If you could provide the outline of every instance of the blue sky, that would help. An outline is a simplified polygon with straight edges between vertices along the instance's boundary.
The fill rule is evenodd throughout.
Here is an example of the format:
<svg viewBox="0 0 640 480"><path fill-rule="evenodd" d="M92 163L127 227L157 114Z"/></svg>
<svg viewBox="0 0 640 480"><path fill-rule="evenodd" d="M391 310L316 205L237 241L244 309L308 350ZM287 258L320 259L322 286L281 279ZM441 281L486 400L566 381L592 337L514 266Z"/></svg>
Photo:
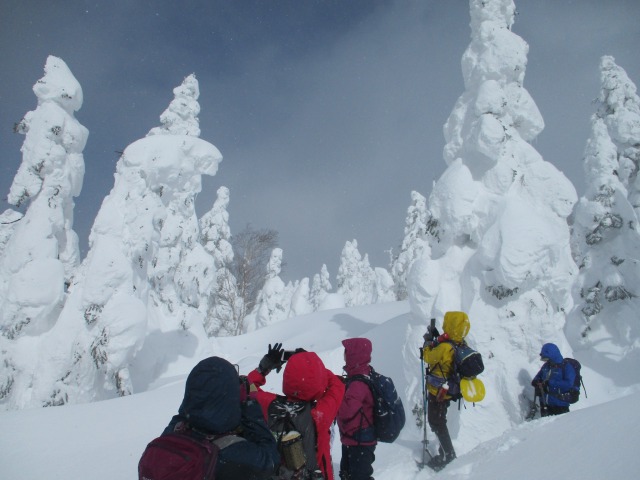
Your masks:
<svg viewBox="0 0 640 480"><path fill-rule="evenodd" d="M325 262L334 280L344 241L357 239L361 253L368 253L373 266L388 266L388 249L400 245L411 189L428 196L433 182L444 172L442 127L463 87L460 60L470 38L467 0L381 1L358 0L332 1L281 0L161 2L147 1L3 0L0 4L0 211L9 207L5 198L20 161L20 147L25 137L12 133L12 126L37 105L31 87L42 75L47 54L63 58L84 89L84 106L75 116L91 132L84 154L86 170L82 195L76 199L75 226L86 254L88 234L103 197L111 190L118 152L159 124L159 116L173 98L172 89L193 72L200 82L201 137L217 146L225 157L216 176L205 178L197 204L199 215L210 209L220 184L231 188L230 219L232 232L239 232L246 224L278 230L286 264L284 280L313 276ZM599 87L599 56L612 54L634 82L639 83L640 3L635 0L520 0L514 31L530 44L525 85L541 111L547 127L532 145L571 179L580 195L583 191L582 154Z"/></svg>

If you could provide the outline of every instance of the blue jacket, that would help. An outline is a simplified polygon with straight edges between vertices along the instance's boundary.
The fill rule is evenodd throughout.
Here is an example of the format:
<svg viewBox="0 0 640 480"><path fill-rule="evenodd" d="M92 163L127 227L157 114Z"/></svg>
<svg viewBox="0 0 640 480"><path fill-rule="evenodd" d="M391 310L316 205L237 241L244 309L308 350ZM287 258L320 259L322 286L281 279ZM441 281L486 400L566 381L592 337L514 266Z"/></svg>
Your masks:
<svg viewBox="0 0 640 480"><path fill-rule="evenodd" d="M281 462L275 439L266 424L259 404L253 400L240 403L240 381L234 366L222 358L210 357L197 364L187 378L184 397L178 413L172 419L162 434L172 432L177 423L182 421L186 422L197 431L206 435L228 433L235 433L247 440L235 443L220 450L215 474L217 480L235 480L239 479L256 480L269 478Z"/></svg>
<svg viewBox="0 0 640 480"><path fill-rule="evenodd" d="M535 388L539 382L543 382L546 386L543 396L543 400L547 405L563 407L571 405L570 404L557 398L556 394L565 393L573 388L576 374L575 370L569 363L565 362L557 346L552 343L548 343L542 346L540 357L548 359L533 379L532 384Z"/></svg>

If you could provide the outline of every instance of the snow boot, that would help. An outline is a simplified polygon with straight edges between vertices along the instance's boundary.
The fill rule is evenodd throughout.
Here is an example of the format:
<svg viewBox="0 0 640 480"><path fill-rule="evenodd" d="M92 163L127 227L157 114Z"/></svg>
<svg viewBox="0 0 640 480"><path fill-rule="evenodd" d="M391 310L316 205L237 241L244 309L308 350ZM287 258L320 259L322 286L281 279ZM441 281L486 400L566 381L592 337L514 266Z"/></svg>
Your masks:
<svg viewBox="0 0 640 480"><path fill-rule="evenodd" d="M441 470L452 461L456 458L455 451L449 454L445 454L441 452L439 455L435 456L429 461L425 464L430 468L437 472Z"/></svg>

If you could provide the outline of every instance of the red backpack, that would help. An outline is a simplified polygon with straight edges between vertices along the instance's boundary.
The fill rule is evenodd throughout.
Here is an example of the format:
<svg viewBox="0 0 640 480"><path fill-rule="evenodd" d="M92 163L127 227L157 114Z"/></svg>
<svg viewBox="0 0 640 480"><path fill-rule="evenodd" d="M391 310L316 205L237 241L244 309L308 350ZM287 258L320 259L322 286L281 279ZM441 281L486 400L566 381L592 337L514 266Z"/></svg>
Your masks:
<svg viewBox="0 0 640 480"><path fill-rule="evenodd" d="M180 423L174 432L162 435L149 443L143 453L138 465L138 480L215 480L215 470L220 449L243 439L234 435L203 436L196 434L184 424Z"/></svg>

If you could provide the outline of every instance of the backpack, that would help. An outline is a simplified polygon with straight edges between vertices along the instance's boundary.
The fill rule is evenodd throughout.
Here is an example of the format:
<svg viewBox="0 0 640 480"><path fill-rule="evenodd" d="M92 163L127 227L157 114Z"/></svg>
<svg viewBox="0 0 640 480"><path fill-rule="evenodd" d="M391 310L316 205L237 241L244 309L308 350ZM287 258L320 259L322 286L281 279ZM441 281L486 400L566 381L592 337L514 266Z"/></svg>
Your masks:
<svg viewBox="0 0 640 480"><path fill-rule="evenodd" d="M446 379L448 386L448 394L452 400L457 401L463 397L460 385L461 378L474 378L485 370L481 354L472 348L464 341L460 344L449 340L445 341L451 345L454 353L453 371L450 377ZM445 383L445 379L435 375L427 374L427 382L439 389Z"/></svg>
<svg viewBox="0 0 640 480"><path fill-rule="evenodd" d="M219 450L244 439L235 435L205 436L192 431L189 426L180 422L174 431L156 438L148 444L139 461L138 468L138 480L215 480L215 471Z"/></svg>
<svg viewBox="0 0 640 480"><path fill-rule="evenodd" d="M481 354L475 350L469 347L467 343L463 341L461 345L451 341L448 341L452 346L454 350L454 359L455 371L460 378L471 378L475 377L484 371L484 366Z"/></svg>
<svg viewBox="0 0 640 480"><path fill-rule="evenodd" d="M405 413L402 402L397 392L392 379L376 372L372 367L369 376L361 375L355 375L346 379L349 383L354 380L358 380L367 384L371 390L374 400L373 418L374 422L375 436L376 440L386 443L391 443L396 440L405 424Z"/></svg>
<svg viewBox="0 0 640 480"><path fill-rule="evenodd" d="M569 403L572 404L576 403L579 399L581 385L583 385L582 378L580 371L581 370L581 366L580 362L572 358L564 358L562 363L563 373L564 374L567 364L571 365L575 371L575 375L574 384L569 391L556 395L555 394L556 398Z"/></svg>
<svg viewBox="0 0 640 480"><path fill-rule="evenodd" d="M303 401L290 401L284 396L278 395L270 404L267 411L267 424L277 440L277 447L281 457L281 463L275 475L270 478L274 480L287 479L303 480L315 478L322 478L316 457L316 449L317 437L313 420L311 415L312 403Z"/></svg>

